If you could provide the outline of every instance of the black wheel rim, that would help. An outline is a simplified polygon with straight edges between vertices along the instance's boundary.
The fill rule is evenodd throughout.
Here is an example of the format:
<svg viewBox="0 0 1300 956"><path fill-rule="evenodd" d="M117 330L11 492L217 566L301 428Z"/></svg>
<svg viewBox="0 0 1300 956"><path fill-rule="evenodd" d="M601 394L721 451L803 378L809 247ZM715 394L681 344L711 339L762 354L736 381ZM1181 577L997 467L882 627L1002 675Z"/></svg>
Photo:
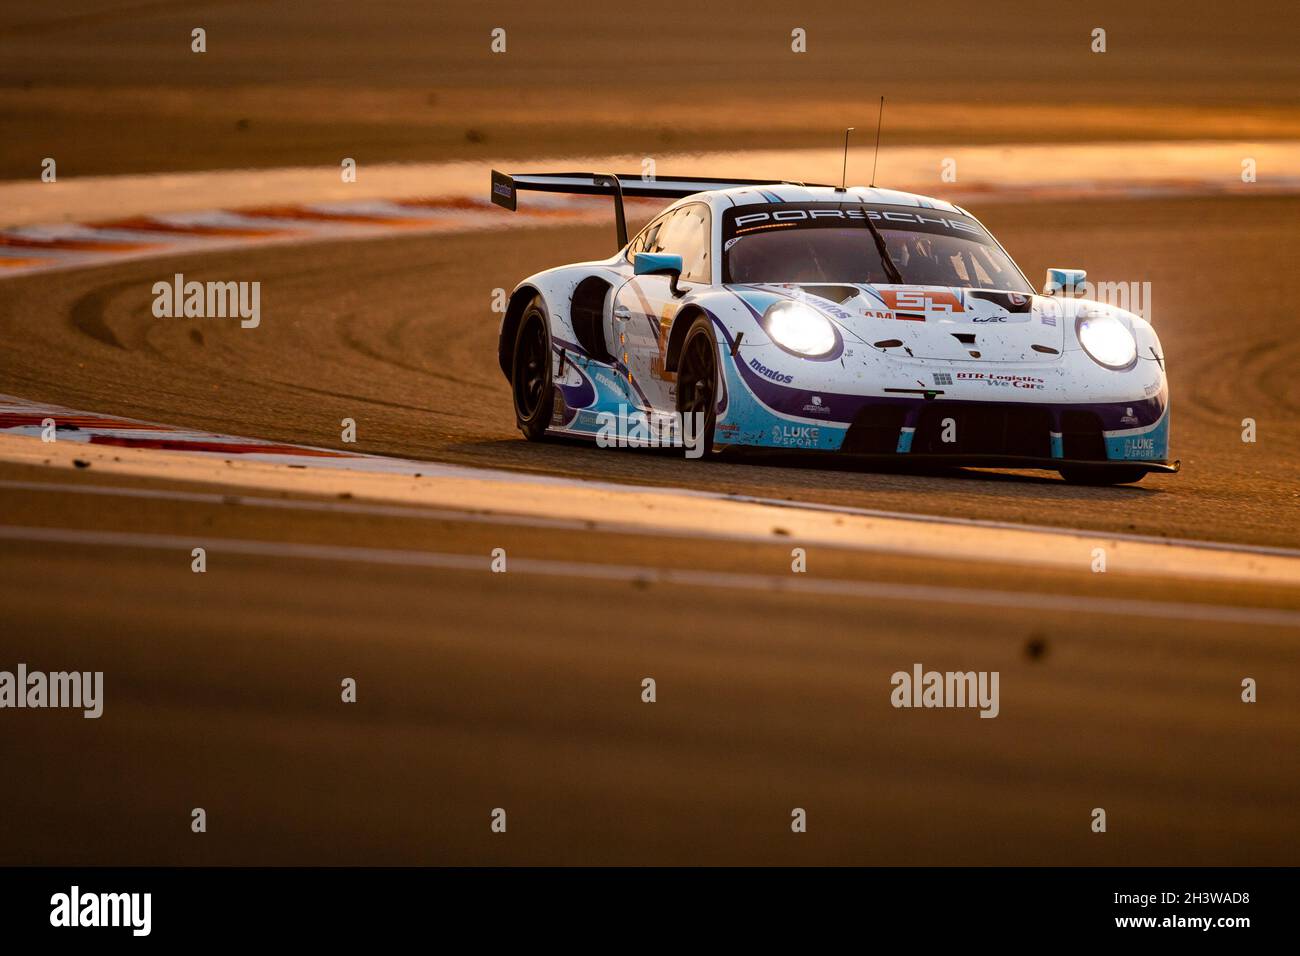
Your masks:
<svg viewBox="0 0 1300 956"><path fill-rule="evenodd" d="M514 387L516 406L521 417L526 420L532 418L538 411L542 403L549 370L547 366L548 359L546 338L542 324L536 317L530 316L516 351L515 362Z"/></svg>
<svg viewBox="0 0 1300 956"><path fill-rule="evenodd" d="M705 422L713 407L716 384L715 357L712 343L707 335L697 334L687 343L680 361L678 380L679 410L685 413L705 415Z"/></svg>

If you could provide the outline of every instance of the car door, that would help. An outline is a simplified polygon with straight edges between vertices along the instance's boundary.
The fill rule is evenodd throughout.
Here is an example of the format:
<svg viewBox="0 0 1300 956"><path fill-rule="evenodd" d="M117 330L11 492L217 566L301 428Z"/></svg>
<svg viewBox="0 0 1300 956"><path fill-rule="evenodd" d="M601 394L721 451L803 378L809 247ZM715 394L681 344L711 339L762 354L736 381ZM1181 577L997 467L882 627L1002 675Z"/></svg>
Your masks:
<svg viewBox="0 0 1300 956"><path fill-rule="evenodd" d="M675 376L665 370L666 348L671 327L682 300L672 294L670 277L645 275L634 276L619 289L614 301L612 328L615 334L617 347L613 352L621 361L635 394L648 408L664 411L675 410ZM712 280L711 217L707 203L691 203L676 208L650 224L629 248L629 256L634 262L635 252L659 252L681 255L684 269L678 288L687 289L692 284L709 284Z"/></svg>

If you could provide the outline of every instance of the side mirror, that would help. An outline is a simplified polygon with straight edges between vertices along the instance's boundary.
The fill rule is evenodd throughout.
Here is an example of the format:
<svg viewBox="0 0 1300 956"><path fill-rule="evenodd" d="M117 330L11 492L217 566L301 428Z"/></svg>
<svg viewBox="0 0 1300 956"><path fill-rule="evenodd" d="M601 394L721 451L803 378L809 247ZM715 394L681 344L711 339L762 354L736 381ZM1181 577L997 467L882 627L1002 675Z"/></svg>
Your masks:
<svg viewBox="0 0 1300 956"><path fill-rule="evenodd" d="M638 276L645 275L667 275L670 280L670 289L674 297L679 297L685 294L677 285L683 269L683 259L681 255L664 253L636 253L634 259L634 274Z"/></svg>
<svg viewBox="0 0 1300 956"><path fill-rule="evenodd" d="M1072 297L1084 294L1084 286L1087 275L1085 270L1078 269L1048 268L1046 274L1046 279L1043 289L1043 294L1048 296L1059 295Z"/></svg>

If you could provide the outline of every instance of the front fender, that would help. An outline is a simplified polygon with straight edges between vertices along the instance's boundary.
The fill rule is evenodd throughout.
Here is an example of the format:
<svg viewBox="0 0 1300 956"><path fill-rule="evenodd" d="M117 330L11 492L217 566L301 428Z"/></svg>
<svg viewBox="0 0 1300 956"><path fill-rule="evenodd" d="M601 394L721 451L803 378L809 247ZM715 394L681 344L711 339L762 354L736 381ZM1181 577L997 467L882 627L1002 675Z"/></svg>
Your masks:
<svg viewBox="0 0 1300 956"><path fill-rule="evenodd" d="M731 350L739 334L744 344L763 345L771 344L756 314L738 295L728 290L717 288L688 296L675 316L665 354L665 366L668 371L675 372L686 333L696 316L705 315L711 318L720 348Z"/></svg>

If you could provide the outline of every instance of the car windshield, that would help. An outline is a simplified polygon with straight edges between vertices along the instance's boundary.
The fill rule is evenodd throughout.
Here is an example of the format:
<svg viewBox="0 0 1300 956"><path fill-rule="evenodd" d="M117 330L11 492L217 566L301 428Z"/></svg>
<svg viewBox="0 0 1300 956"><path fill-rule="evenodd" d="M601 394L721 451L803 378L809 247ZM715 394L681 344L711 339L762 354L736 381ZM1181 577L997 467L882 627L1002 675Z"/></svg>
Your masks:
<svg viewBox="0 0 1300 956"><path fill-rule="evenodd" d="M875 226L885 244L887 253L905 284L969 287L1030 294L1034 292L1011 260L975 220L950 211L902 207L872 207L850 203L810 204L735 207L724 219L724 281L734 283L855 283L888 284L892 281L867 220Z"/></svg>

